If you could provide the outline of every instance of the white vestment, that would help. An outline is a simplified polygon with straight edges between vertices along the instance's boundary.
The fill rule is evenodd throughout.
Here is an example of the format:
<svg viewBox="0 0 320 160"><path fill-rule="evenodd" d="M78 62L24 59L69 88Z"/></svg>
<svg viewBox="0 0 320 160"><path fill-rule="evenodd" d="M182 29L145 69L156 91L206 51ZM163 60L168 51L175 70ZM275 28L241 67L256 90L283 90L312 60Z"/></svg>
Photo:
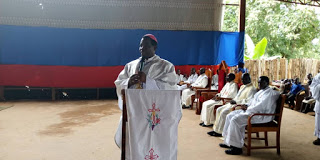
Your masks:
<svg viewBox="0 0 320 160"><path fill-rule="evenodd" d="M185 79L184 75L180 74L179 76L177 73L177 76L178 82L185 81L186 81L186 77Z"/></svg>
<svg viewBox="0 0 320 160"><path fill-rule="evenodd" d="M143 86L143 89L152 90L158 89L167 90L175 90L177 89L176 85L178 81L175 71L174 65L156 55L146 60L145 61L144 66L142 70L146 75L146 82ZM128 82L130 77L138 72L139 66L141 60L141 56L140 58L130 62L126 64L124 68L120 73L117 78L115 82L117 92L119 108L122 110L122 100L121 89L128 89ZM116 135L115 136L115 141L119 148L121 146L121 135L122 117L120 117L120 120Z"/></svg>
<svg viewBox="0 0 320 160"><path fill-rule="evenodd" d="M218 90L218 74L215 74L214 76L213 74L211 86L211 90Z"/></svg>
<svg viewBox="0 0 320 160"><path fill-rule="evenodd" d="M192 105L191 102L191 96L194 95L195 95L195 91L192 90L188 88L189 89L186 89L182 91L182 95L181 100L183 105L189 106ZM205 88L208 84L208 77L204 74L203 74L199 76L196 81L192 84L191 85L192 87Z"/></svg>
<svg viewBox="0 0 320 160"><path fill-rule="evenodd" d="M214 106L223 104L224 103L220 100L221 101L216 101L211 99L204 102L203 101L202 107L200 119L206 125L214 124L215 118L213 115ZM223 98L235 98L235 97L237 94L238 88L237 84L232 81L225 84L225 85L222 89L218 95L219 96Z"/></svg>
<svg viewBox="0 0 320 160"><path fill-rule="evenodd" d="M197 78L198 80L198 75L199 74L195 73L189 76L187 81L186 82L191 84L195 82L196 82Z"/></svg>
<svg viewBox="0 0 320 160"><path fill-rule="evenodd" d="M228 103L218 108L216 112L216 119L213 127L213 131L214 131L217 133L222 134L225 122L226 116L230 113L233 106L235 106L235 105ZM246 104L252 99L254 95L257 91L255 87L254 87L252 83L249 84L241 86L239 91L237 95L233 100L236 101L236 104Z"/></svg>
<svg viewBox="0 0 320 160"><path fill-rule="evenodd" d="M196 83L194 82L198 79L198 75L199 74L195 73L189 76L187 81L184 82L191 84ZM188 84L186 84L179 86L178 84L178 90L183 90L188 88L187 85Z"/></svg>
<svg viewBox="0 0 320 160"><path fill-rule="evenodd" d="M222 135L224 138L224 142L226 145L233 146L238 148L242 148L244 144L245 132L245 128L248 123L248 117L253 114L256 113L263 113L272 114L275 112L276 106L276 102L279 97L280 93L276 91L269 87L265 89L261 90L255 94L253 99L249 102L248 107L246 111L240 110L235 110L228 114L226 120ZM251 120L252 125L253 124L262 123L266 123L272 121L274 118L274 116L254 116Z"/></svg>
<svg viewBox="0 0 320 160"><path fill-rule="evenodd" d="M320 138L320 73L314 77L312 82L310 86L310 90L312 94L312 97L316 100L314 109L315 113L315 126L314 135L318 138Z"/></svg>

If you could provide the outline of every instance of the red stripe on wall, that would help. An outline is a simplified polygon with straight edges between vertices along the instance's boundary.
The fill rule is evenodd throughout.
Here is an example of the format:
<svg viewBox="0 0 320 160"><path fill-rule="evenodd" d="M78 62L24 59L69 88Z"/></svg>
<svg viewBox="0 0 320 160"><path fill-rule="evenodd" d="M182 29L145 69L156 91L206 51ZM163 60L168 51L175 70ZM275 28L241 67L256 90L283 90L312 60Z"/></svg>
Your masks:
<svg viewBox="0 0 320 160"><path fill-rule="evenodd" d="M30 65L0 65L0 86L19 86L42 87L48 87L71 88L115 88L114 82L124 66L93 67L84 67L62 66L52 66ZM202 65L185 65L181 66L176 66L176 69L180 69L182 74L186 74L189 75L192 67L193 67L198 71L202 67L208 69L210 68L215 73L218 68L218 65L215 66L211 65L206 66Z"/></svg>
<svg viewBox="0 0 320 160"><path fill-rule="evenodd" d="M60 66L51 66L29 65L0 65L0 86L20 86L43 87L59 87L64 88L68 87L73 88L104 88L115 87L114 82L120 72L124 66L97 67L82 67Z"/></svg>
<svg viewBox="0 0 320 160"><path fill-rule="evenodd" d="M211 72L212 70L215 75L216 73L216 72L219 67L219 65L184 65L182 66L175 66L176 70L179 69L180 69L181 73L182 74L184 75L185 73L188 77L190 75L191 69L191 68L195 68L198 74L199 74L199 69L203 67L207 69L211 69Z"/></svg>

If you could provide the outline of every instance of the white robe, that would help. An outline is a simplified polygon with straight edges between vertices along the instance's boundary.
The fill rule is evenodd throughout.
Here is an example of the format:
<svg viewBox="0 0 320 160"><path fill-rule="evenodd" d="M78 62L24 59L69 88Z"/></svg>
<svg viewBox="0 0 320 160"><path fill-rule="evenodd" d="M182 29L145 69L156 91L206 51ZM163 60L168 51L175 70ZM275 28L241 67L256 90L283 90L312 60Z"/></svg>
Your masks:
<svg viewBox="0 0 320 160"><path fill-rule="evenodd" d="M220 100L221 101L210 100L206 100L208 101L203 102L202 107L200 119L206 125L214 124L215 118L213 115L213 110L215 105L220 105L224 103ZM225 84L225 85L222 89L218 95L219 96L223 98L235 98L235 97L237 94L238 88L237 84L232 81Z"/></svg>
<svg viewBox="0 0 320 160"><path fill-rule="evenodd" d="M315 113L315 126L314 135L318 138L320 138L320 73L314 77L311 85L310 86L310 90L312 94L312 97L316 100L314 109Z"/></svg>
<svg viewBox="0 0 320 160"><path fill-rule="evenodd" d="M143 86L143 89L148 89L152 90L156 89L171 90L175 90L177 89L176 85L178 81L175 71L174 65L156 55L146 60L145 61L144 66L142 72L146 73L146 82ZM130 77L138 72L141 56L140 58L130 62L126 64L124 68L120 73L117 78L115 82L117 92L119 108L122 110L122 100L121 89L128 89L128 82ZM121 146L121 138L122 132L121 128L122 124L122 117L121 115L116 135L115 136L115 141L119 148ZM132 88L135 86L131 87Z"/></svg>
<svg viewBox="0 0 320 160"><path fill-rule="evenodd" d="M193 74L189 76L187 81L184 82L191 84L195 83L198 78L198 74L196 73ZM188 84L186 84L179 86L178 84L178 90L184 90L188 88L187 85Z"/></svg>
<svg viewBox="0 0 320 160"><path fill-rule="evenodd" d="M176 77L177 75L178 82L185 81L186 81L186 79L182 74L178 75L177 73Z"/></svg>
<svg viewBox="0 0 320 160"><path fill-rule="evenodd" d="M265 88L267 89L261 90L255 94L253 99L249 102L248 107L246 111L240 110L236 110L228 114L226 120L222 135L224 138L224 142L226 145L233 146L238 148L242 148L244 144L245 132L245 128L248 122L248 117L253 114L256 113L267 113L272 114L275 112L276 106L276 102L279 97L280 93L276 91L269 87ZM253 124L262 123L266 123L271 121L275 118L272 116L254 116L251 120L252 125Z"/></svg>
<svg viewBox="0 0 320 160"><path fill-rule="evenodd" d="M212 83L211 90L218 90L218 75L216 74L214 75L213 75L212 79Z"/></svg>
<svg viewBox="0 0 320 160"><path fill-rule="evenodd" d="M235 106L235 105L228 103L218 108L216 114L216 119L213 127L213 131L214 131L217 133L222 134L225 122L226 116L230 113L233 106ZM251 82L250 84L244 85L241 86L239 91L237 95L233 100L236 101L236 104L246 104L252 99L254 95L257 91L255 87L254 87Z"/></svg>
<svg viewBox="0 0 320 160"><path fill-rule="evenodd" d="M187 81L186 82L191 84L196 82L197 78L198 80L198 75L199 74L195 73L189 76Z"/></svg>
<svg viewBox="0 0 320 160"><path fill-rule="evenodd" d="M183 90L182 93L181 101L183 105L189 106L192 105L191 102L191 96L194 95L195 95L195 91L192 90L188 88L188 89ZM203 74L199 76L196 81L192 84L190 85L194 87L205 88L208 84L208 77L204 74Z"/></svg>

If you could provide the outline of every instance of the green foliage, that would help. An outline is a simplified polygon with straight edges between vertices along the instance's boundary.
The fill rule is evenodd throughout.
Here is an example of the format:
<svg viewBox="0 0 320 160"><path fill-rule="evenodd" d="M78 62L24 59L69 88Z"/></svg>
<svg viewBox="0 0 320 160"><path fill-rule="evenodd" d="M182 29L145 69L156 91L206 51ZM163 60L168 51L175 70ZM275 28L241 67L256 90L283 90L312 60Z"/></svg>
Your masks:
<svg viewBox="0 0 320 160"><path fill-rule="evenodd" d="M265 53L269 56L281 55L281 57L290 58L320 58L320 47L319 43L313 45L312 41L316 38L320 38L320 12L316 13L317 7L298 5L271 0L247 0L246 19L246 33L251 37L253 42L256 43L265 37L268 41L268 46ZM238 31L238 13L239 7L229 6L225 6L224 23L222 29L225 31ZM226 3L239 3L239 0L226 0ZM246 55L249 55L246 49Z"/></svg>
<svg viewBox="0 0 320 160"><path fill-rule="evenodd" d="M249 60L254 59L252 60L256 59L260 59L260 57L262 57L265 53L265 52L267 45L268 42L266 38L265 37L255 46L253 55L252 57L248 56L244 55L246 56L244 56L245 60Z"/></svg>
<svg viewBox="0 0 320 160"><path fill-rule="evenodd" d="M254 51L254 55L253 55L252 59L258 59L262 56L264 55L267 45L268 42L266 38L264 37L255 47Z"/></svg>
<svg viewBox="0 0 320 160"><path fill-rule="evenodd" d="M251 60L252 58L248 56L244 55L244 60Z"/></svg>

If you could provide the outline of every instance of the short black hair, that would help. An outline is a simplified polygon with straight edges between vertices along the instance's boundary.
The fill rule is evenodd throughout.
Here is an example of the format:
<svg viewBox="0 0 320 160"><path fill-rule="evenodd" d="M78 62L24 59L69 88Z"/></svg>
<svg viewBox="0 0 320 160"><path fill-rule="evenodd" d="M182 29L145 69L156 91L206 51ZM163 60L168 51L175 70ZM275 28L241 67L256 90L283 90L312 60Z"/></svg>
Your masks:
<svg viewBox="0 0 320 160"><path fill-rule="evenodd" d="M246 73L242 74L242 76L243 80L245 77L248 77L249 81L250 84L251 82L251 78L249 73Z"/></svg>
<svg viewBox="0 0 320 160"><path fill-rule="evenodd" d="M244 68L242 67L244 67L244 63L242 62L238 62L238 67Z"/></svg>
<svg viewBox="0 0 320 160"><path fill-rule="evenodd" d="M150 36L143 36L144 39L149 39L151 41L151 45L155 47L157 47L157 42L149 37Z"/></svg>
<svg viewBox="0 0 320 160"><path fill-rule="evenodd" d="M251 79L251 77L249 73L245 73L241 76L245 77L249 77L250 81Z"/></svg>
<svg viewBox="0 0 320 160"><path fill-rule="evenodd" d="M260 76L261 81L266 81L269 85L269 78L266 76Z"/></svg>
<svg viewBox="0 0 320 160"><path fill-rule="evenodd" d="M231 73L229 73L229 78L232 80L236 79L235 78L235 74Z"/></svg>

